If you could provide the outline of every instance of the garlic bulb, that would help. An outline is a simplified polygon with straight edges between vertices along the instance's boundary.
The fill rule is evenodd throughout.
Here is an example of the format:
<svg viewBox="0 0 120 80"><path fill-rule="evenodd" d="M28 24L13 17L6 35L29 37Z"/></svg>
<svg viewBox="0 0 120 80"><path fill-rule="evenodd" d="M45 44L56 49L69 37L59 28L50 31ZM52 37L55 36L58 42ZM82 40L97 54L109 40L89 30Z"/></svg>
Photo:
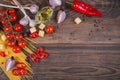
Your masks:
<svg viewBox="0 0 120 80"><path fill-rule="evenodd" d="M29 22L28 18L27 17L23 17L19 22L21 25L26 26Z"/></svg>
<svg viewBox="0 0 120 80"><path fill-rule="evenodd" d="M62 1L60 0L49 0L49 4L54 8L58 6L61 6L62 5Z"/></svg>
<svg viewBox="0 0 120 80"><path fill-rule="evenodd" d="M32 20L32 18L29 22L29 26L32 27L34 27L36 24L35 20Z"/></svg>
<svg viewBox="0 0 120 80"><path fill-rule="evenodd" d="M30 6L30 9L31 13L35 14L36 13L38 12L39 8L36 4L34 4Z"/></svg>

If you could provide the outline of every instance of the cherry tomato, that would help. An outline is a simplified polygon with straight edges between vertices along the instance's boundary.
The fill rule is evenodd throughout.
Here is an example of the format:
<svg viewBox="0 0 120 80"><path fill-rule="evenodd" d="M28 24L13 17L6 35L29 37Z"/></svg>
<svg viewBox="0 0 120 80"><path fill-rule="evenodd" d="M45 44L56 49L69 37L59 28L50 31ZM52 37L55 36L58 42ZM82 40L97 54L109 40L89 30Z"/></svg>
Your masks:
<svg viewBox="0 0 120 80"><path fill-rule="evenodd" d="M6 57L5 52L0 52L0 56L5 57L5 55Z"/></svg>
<svg viewBox="0 0 120 80"><path fill-rule="evenodd" d="M47 28L45 30L47 34L51 34L55 31L54 30L53 26L47 26Z"/></svg>
<svg viewBox="0 0 120 80"><path fill-rule="evenodd" d="M21 51L20 47L18 46L14 46L16 47L13 47L12 51L13 49L13 52L18 53Z"/></svg>
<svg viewBox="0 0 120 80"><path fill-rule="evenodd" d="M19 70L19 74L20 76L24 76L28 74L28 71L25 69L17 69Z"/></svg>
<svg viewBox="0 0 120 80"><path fill-rule="evenodd" d="M2 8L1 10L0 8L0 12L5 12L6 10Z"/></svg>
<svg viewBox="0 0 120 80"><path fill-rule="evenodd" d="M39 58L43 59L48 58L49 54L48 53L43 51L44 52L40 52L40 56L42 57Z"/></svg>
<svg viewBox="0 0 120 80"><path fill-rule="evenodd" d="M6 34L6 38L8 39L13 37L13 35L11 31L9 34Z"/></svg>
<svg viewBox="0 0 120 80"><path fill-rule="evenodd" d="M22 41L18 42L19 47L24 48L26 46L26 42L24 40L20 40Z"/></svg>
<svg viewBox="0 0 120 80"><path fill-rule="evenodd" d="M16 32L20 32L22 29L22 25L18 24L16 24L14 29Z"/></svg>
<svg viewBox="0 0 120 80"><path fill-rule="evenodd" d="M18 76L24 76L28 74L28 71L25 69L13 69L12 72L13 75Z"/></svg>
<svg viewBox="0 0 120 80"><path fill-rule="evenodd" d="M18 62L16 65L17 68L20 69L26 69L27 67L27 65L26 64L22 62Z"/></svg>
<svg viewBox="0 0 120 80"><path fill-rule="evenodd" d="M13 41L11 41L6 44L10 47L13 47L15 44L15 42Z"/></svg>
<svg viewBox="0 0 120 80"><path fill-rule="evenodd" d="M36 32L34 32L28 35L32 38L34 38L38 37L38 33Z"/></svg>
<svg viewBox="0 0 120 80"><path fill-rule="evenodd" d="M16 76L20 76L20 73L18 69L13 69L12 72L12 74Z"/></svg>
<svg viewBox="0 0 120 80"><path fill-rule="evenodd" d="M18 34L14 37L17 39L22 39L23 37L23 35L22 34Z"/></svg>
<svg viewBox="0 0 120 80"><path fill-rule="evenodd" d="M15 14L11 14L11 21L14 22L17 20L17 16Z"/></svg>
<svg viewBox="0 0 120 80"><path fill-rule="evenodd" d="M7 25L8 23L8 18L7 17L4 21L3 19L1 23L4 25Z"/></svg>
<svg viewBox="0 0 120 80"><path fill-rule="evenodd" d="M8 23L7 27L6 27L3 29L7 32L11 30L11 25L9 24Z"/></svg>
<svg viewBox="0 0 120 80"><path fill-rule="evenodd" d="M8 14L15 14L17 12L13 9L9 9L8 12Z"/></svg>
<svg viewBox="0 0 120 80"><path fill-rule="evenodd" d="M2 20L3 19L7 17L7 14L5 12L2 16Z"/></svg>
<svg viewBox="0 0 120 80"><path fill-rule="evenodd" d="M36 50L36 54L40 54L39 53L44 51L45 50L41 47L40 47Z"/></svg>
<svg viewBox="0 0 120 80"><path fill-rule="evenodd" d="M33 63L38 64L40 61L39 56L35 54L30 54L29 57L32 61Z"/></svg>

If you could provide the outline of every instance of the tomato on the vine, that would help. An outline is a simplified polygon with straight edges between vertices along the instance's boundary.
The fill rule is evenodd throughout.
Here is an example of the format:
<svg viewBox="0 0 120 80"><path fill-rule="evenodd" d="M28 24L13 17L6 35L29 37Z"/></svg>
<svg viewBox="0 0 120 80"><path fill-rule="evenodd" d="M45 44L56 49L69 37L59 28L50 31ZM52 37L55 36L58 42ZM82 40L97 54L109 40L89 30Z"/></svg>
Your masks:
<svg viewBox="0 0 120 80"><path fill-rule="evenodd" d="M52 34L54 31L54 27L52 26L47 26L47 28L45 30L47 34Z"/></svg>
<svg viewBox="0 0 120 80"><path fill-rule="evenodd" d="M18 34L14 37L17 39L22 39L23 37L23 35L22 34Z"/></svg>
<svg viewBox="0 0 120 80"><path fill-rule="evenodd" d="M14 22L18 19L17 18L16 14L11 14L11 21Z"/></svg>
<svg viewBox="0 0 120 80"><path fill-rule="evenodd" d="M11 30L11 25L9 24L8 23L7 27L6 27L3 29L7 32Z"/></svg>
<svg viewBox="0 0 120 80"><path fill-rule="evenodd" d="M32 38L34 38L38 37L38 33L36 32L34 32L28 35Z"/></svg>
<svg viewBox="0 0 120 80"><path fill-rule="evenodd" d="M6 44L10 47L13 47L15 45L15 41L10 41Z"/></svg>
<svg viewBox="0 0 120 80"><path fill-rule="evenodd" d="M11 31L9 34L6 34L6 38L8 39L13 37L13 35Z"/></svg>
<svg viewBox="0 0 120 80"><path fill-rule="evenodd" d="M8 12L8 14L15 14L16 13L15 9L9 9Z"/></svg>
<svg viewBox="0 0 120 80"><path fill-rule="evenodd" d="M6 18L6 19L1 21L1 22L3 25L7 25L9 22L8 23L8 18Z"/></svg>
<svg viewBox="0 0 120 80"><path fill-rule="evenodd" d="M7 14L5 12L2 16L2 20L3 19L7 17Z"/></svg>
<svg viewBox="0 0 120 80"><path fill-rule="evenodd" d="M18 53L22 50L21 49L19 46L15 46L15 48L14 46L12 50L14 51L12 52Z"/></svg>
<svg viewBox="0 0 120 80"><path fill-rule="evenodd" d="M19 47L24 48L26 46L26 42L24 40L20 40L22 41L18 42Z"/></svg>
<svg viewBox="0 0 120 80"><path fill-rule="evenodd" d="M22 25L18 24L16 24L14 29L16 32L20 32L22 29Z"/></svg>
<svg viewBox="0 0 120 80"><path fill-rule="evenodd" d="M0 8L0 12L5 12L6 10L2 8L1 10Z"/></svg>

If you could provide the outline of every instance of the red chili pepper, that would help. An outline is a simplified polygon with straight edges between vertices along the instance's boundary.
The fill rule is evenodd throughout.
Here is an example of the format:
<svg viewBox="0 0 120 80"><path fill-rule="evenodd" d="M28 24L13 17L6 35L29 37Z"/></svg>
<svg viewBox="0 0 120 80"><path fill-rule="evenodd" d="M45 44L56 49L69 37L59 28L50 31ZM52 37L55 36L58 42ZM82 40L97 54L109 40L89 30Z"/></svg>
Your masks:
<svg viewBox="0 0 120 80"><path fill-rule="evenodd" d="M72 9L78 12L88 15L93 16L102 17L103 16L98 10L87 4L83 2L77 1L79 0L74 0L74 2L73 3L69 2L65 2L68 4L70 4Z"/></svg>

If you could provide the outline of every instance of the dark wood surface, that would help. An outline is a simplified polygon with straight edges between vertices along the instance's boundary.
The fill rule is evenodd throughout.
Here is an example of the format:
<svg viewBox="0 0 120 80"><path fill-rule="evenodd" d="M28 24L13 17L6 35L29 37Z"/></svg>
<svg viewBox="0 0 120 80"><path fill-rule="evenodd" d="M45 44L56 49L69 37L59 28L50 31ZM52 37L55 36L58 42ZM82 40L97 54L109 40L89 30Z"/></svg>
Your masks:
<svg viewBox="0 0 120 80"><path fill-rule="evenodd" d="M45 38L39 38L35 40L41 44L46 50L46 51L50 52L50 56L48 59L44 60L38 65L32 65L32 67L34 71L33 79L31 80L120 80L120 61L119 63L120 57L120 0L82 0L92 5L100 10L104 15L104 17L102 18L88 17L70 10L66 9L68 16L66 20L66 21L61 24L56 24L55 20L49 21L48 24L54 24L56 28L55 33L51 35L46 35ZM42 2L40 2L45 0L21 0L19 1L23 4L29 3L33 3L34 2L38 4L42 4ZM74 18L79 17L84 20L81 24L77 25L73 22ZM8 80L4 73L0 70L0 80ZM73 0L68 0L71 1Z"/></svg>

